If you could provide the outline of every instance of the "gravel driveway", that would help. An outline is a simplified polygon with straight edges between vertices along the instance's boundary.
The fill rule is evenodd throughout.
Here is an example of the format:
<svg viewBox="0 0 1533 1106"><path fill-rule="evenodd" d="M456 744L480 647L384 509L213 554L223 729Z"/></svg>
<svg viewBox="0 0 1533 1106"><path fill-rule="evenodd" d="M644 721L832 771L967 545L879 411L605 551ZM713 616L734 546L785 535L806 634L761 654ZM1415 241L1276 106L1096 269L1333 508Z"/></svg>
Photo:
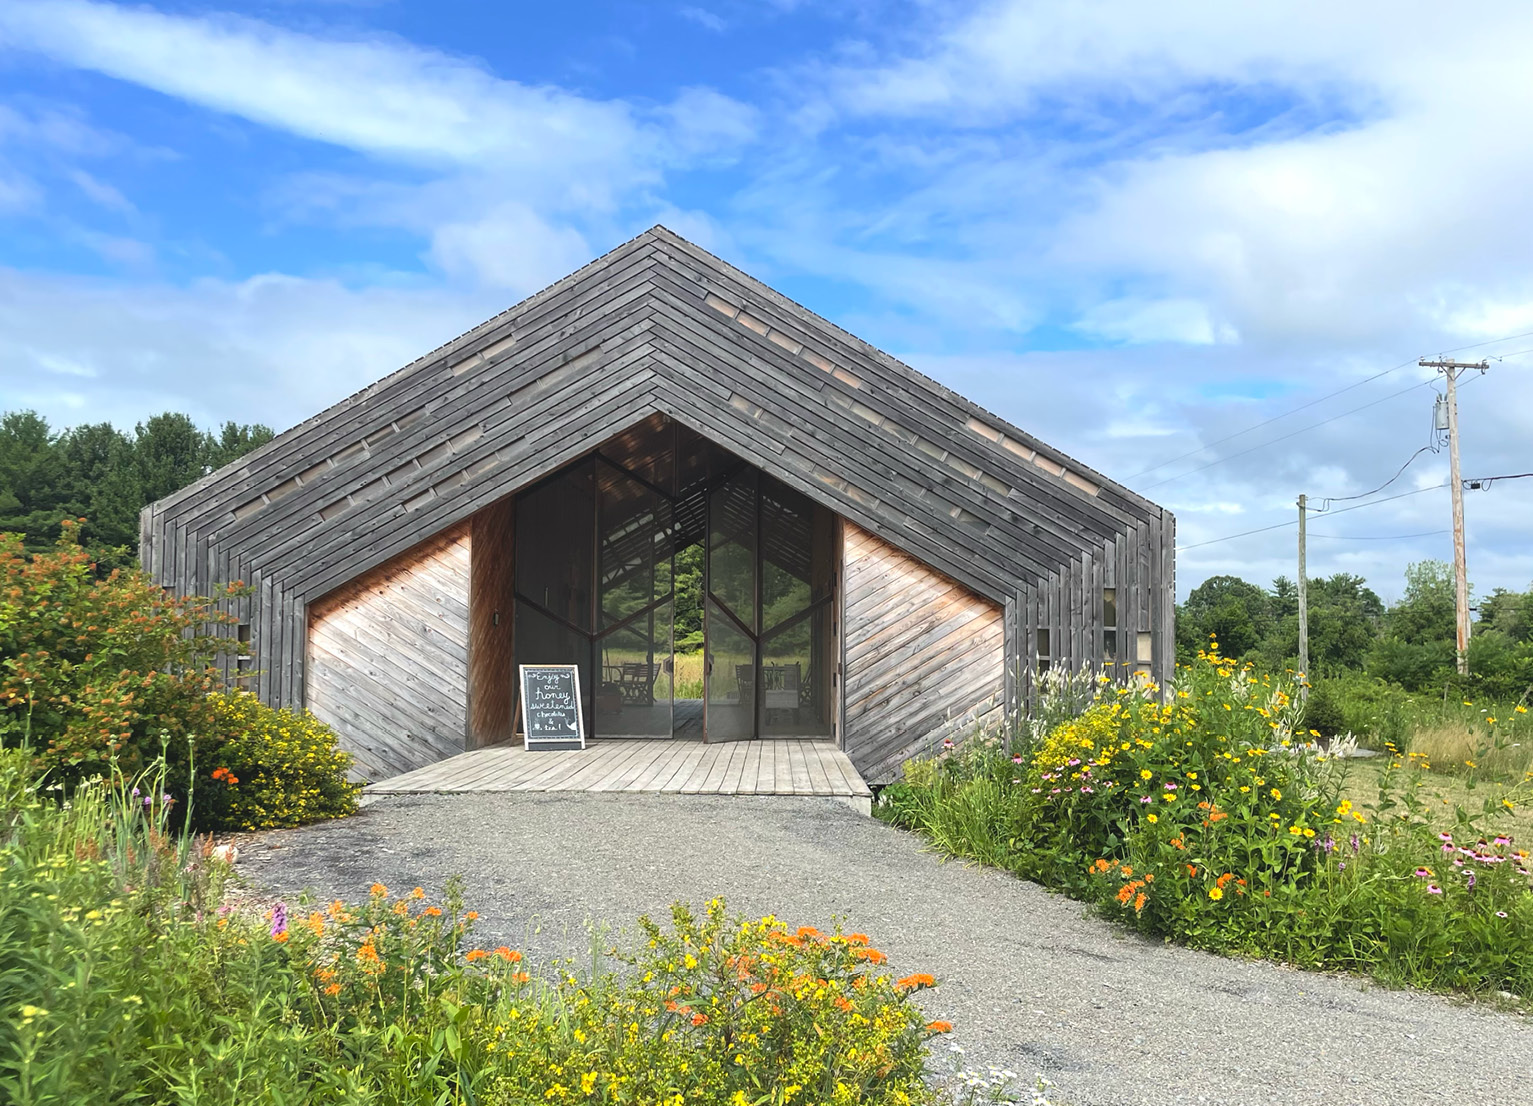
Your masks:
<svg viewBox="0 0 1533 1106"><path fill-rule="evenodd" d="M538 954L585 954L588 918L624 928L639 914L663 915L672 901L725 896L733 912L824 926L839 916L849 929L868 932L899 972L930 971L942 984L923 998L930 1015L951 1020L971 1066L995 1064L1053 1079L1056 1099L1078 1106L1174 1104L1525 1104L1533 1100L1533 1026L1527 1018L1433 996L1383 990L1351 977L1318 975L1151 944L1083 914L1081 905L1004 874L939 860L917 839L826 799L582 794L462 793L380 798L351 820L258 835L243 843L239 869L257 884L287 896L308 888L325 897L363 898L372 882L436 892L453 872L466 878L482 941L515 943Z"/></svg>

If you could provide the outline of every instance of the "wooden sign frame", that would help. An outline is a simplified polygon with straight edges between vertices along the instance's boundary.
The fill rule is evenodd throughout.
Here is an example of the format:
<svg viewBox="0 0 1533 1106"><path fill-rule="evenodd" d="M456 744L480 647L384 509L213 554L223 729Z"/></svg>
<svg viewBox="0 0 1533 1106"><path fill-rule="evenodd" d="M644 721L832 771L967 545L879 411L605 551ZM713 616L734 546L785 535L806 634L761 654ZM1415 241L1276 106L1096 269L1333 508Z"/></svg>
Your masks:
<svg viewBox="0 0 1533 1106"><path fill-rule="evenodd" d="M522 720L524 747L527 751L585 749L587 745L587 736L579 678L579 666L574 664L558 664L528 665L518 665L520 692L519 712ZM534 736L528 721L527 702L527 676L529 671L554 670L570 673L574 692L574 702L576 718L576 736L543 737Z"/></svg>

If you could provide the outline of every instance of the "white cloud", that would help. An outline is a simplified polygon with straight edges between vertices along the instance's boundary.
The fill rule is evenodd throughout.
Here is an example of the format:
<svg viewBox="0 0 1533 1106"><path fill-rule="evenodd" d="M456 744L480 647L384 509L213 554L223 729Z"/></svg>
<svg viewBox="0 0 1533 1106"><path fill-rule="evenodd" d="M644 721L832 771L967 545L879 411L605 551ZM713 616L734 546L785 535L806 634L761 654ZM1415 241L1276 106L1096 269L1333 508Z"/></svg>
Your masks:
<svg viewBox="0 0 1533 1106"><path fill-rule="evenodd" d="M148 282L129 287L118 282L0 270L0 388L8 408L36 408L60 425L109 419L123 426L164 410L186 411L207 426L228 419L265 422L282 430L432 349L512 302L506 294L468 294L406 286L350 289L336 282L269 275L236 282L204 280L185 288Z"/></svg>

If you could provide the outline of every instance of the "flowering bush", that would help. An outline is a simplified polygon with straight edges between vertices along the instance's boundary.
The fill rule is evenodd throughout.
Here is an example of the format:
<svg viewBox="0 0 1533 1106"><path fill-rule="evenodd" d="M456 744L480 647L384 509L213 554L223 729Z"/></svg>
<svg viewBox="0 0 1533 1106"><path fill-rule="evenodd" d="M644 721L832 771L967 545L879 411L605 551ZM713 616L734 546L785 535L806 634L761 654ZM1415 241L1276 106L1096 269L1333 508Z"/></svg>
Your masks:
<svg viewBox="0 0 1533 1106"><path fill-rule="evenodd" d="M293 826L355 813L358 786L345 780L352 758L338 747L335 732L308 712L269 708L248 692L238 690L211 694L212 717L206 742L199 742L194 818L204 828L250 830Z"/></svg>
<svg viewBox="0 0 1533 1106"><path fill-rule="evenodd" d="M773 918L733 921L718 900L699 915L677 905L667 927L644 920L638 949L614 951L619 969L578 975L566 961L532 966L517 949L479 946L457 882L436 902L419 887L399 895L378 884L363 903L275 903L263 916L221 903L227 869L209 840L170 832L159 774L119 784L87 783L65 805L38 796L19 753L0 753L0 1051L0 1100L19 1103L193 1100L213 1106L259 1101L519 1104L552 1102L773 1104L869 1103L896 1106L1001 1100L999 1085L962 1083L949 1094L926 1082L926 1043L951 1027L927 1020L911 998L936 984L928 974L897 975L864 935L790 927Z"/></svg>
<svg viewBox="0 0 1533 1106"><path fill-rule="evenodd" d="M18 535L0 534L0 745L30 744L39 765L52 771L56 781L71 786L83 779L108 774L114 761L132 773L165 753L172 766L172 788L183 784L190 737L208 727L212 709L205 696L217 681L212 659L236 645L206 632L210 624L224 621L213 600L170 596L139 572L119 569L100 579L89 554L78 545L78 524L68 523L55 551L27 555Z"/></svg>
<svg viewBox="0 0 1533 1106"><path fill-rule="evenodd" d="M1480 827L1484 816L1514 805L1517 788L1476 812L1455 808L1453 832L1444 831L1415 791L1410 757L1393 757L1376 800L1360 805L1343 796L1347 762L1318 748L1314 732L1297 732L1296 686L1223 658L1213 645L1180 671L1172 694L1162 703L1153 687L1101 688L1094 702L1038 739L988 744L915 769L888 795L887 817L928 833L947 851L999 865L1090 900L1142 932L1216 949L1276 956L1302 965L1362 969L1391 980L1471 990L1499 989L1533 999L1533 904L1526 853Z"/></svg>

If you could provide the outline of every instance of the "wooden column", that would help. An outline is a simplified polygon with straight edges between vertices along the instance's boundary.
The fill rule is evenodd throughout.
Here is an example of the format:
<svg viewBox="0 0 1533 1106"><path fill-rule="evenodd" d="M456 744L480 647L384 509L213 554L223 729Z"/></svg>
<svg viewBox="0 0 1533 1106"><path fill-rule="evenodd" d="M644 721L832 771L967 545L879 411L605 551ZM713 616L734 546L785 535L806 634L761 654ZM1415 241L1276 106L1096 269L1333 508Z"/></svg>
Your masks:
<svg viewBox="0 0 1533 1106"><path fill-rule="evenodd" d="M512 740L515 672L513 629L515 497L507 497L477 512L471 519L471 559L467 749Z"/></svg>

